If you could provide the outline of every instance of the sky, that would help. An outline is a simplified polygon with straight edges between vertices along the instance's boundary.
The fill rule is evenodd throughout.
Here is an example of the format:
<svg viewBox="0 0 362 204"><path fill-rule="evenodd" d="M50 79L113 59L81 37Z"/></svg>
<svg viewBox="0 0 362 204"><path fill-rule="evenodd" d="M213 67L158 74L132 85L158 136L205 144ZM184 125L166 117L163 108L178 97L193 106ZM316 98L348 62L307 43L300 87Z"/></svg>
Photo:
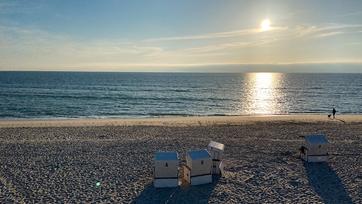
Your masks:
<svg viewBox="0 0 362 204"><path fill-rule="evenodd" d="M229 71L271 71L294 72L362 72L362 0L186 0L65 0L0 0L0 70L101 71L214 71L218 72ZM267 19L271 23L265 27L260 26Z"/></svg>

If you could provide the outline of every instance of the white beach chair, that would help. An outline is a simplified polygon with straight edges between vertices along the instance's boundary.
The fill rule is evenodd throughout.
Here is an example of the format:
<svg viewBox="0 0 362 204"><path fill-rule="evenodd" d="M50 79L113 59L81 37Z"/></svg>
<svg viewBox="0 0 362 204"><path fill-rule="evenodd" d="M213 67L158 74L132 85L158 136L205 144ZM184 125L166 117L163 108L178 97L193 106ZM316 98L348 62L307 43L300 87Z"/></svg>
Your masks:
<svg viewBox="0 0 362 204"><path fill-rule="evenodd" d="M305 136L305 146L301 147L301 158L306 161L309 162L324 162L328 161L328 154L327 149L328 141L325 135L308 135L310 136Z"/></svg>
<svg viewBox="0 0 362 204"><path fill-rule="evenodd" d="M158 188L171 187L177 187L179 183L179 158L177 152L158 152L155 154L154 163L154 187Z"/></svg>
<svg viewBox="0 0 362 204"><path fill-rule="evenodd" d="M184 173L183 175L185 180L191 183L191 185L199 185L203 184L212 183L212 160L210 155L208 151L205 149L206 150L201 150L191 151L187 152L186 159L186 165L183 169Z"/></svg>
<svg viewBox="0 0 362 204"><path fill-rule="evenodd" d="M223 158L224 148L224 144L213 141L211 141L208 146L208 150L211 156L212 160L212 174L217 175L222 175L224 165L222 160Z"/></svg>

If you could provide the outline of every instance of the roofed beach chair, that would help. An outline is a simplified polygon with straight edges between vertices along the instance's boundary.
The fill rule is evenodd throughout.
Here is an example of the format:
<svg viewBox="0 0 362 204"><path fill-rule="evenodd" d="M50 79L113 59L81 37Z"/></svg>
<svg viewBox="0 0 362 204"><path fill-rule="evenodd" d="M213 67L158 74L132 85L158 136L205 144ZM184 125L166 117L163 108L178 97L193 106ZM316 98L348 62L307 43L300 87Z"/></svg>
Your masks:
<svg viewBox="0 0 362 204"><path fill-rule="evenodd" d="M178 153L176 152L156 152L154 160L154 187L156 188L173 187L177 187L179 183L179 160Z"/></svg>
<svg viewBox="0 0 362 204"><path fill-rule="evenodd" d="M211 156L212 160L212 174L217 175L221 175L223 171L223 166L224 166L223 162L224 144L213 141L211 141L208 146L208 150Z"/></svg>
<svg viewBox="0 0 362 204"><path fill-rule="evenodd" d="M317 135L313 135L305 136L305 146L300 147L301 157L302 159L308 162L327 162L328 158L328 154L327 149L328 145L328 141L325 135L319 134Z"/></svg>
<svg viewBox="0 0 362 204"><path fill-rule="evenodd" d="M183 166L183 179L188 182L192 185L199 185L203 184L212 183L212 161L211 157L209 153L205 148L204 150L188 151L186 157L186 165Z"/></svg>

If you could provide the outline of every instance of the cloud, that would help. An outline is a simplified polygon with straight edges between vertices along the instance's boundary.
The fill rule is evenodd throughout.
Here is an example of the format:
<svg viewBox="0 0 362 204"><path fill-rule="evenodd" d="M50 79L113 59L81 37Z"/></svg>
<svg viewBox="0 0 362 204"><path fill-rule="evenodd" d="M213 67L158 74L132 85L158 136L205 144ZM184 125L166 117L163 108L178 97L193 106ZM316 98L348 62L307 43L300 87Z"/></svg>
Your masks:
<svg viewBox="0 0 362 204"><path fill-rule="evenodd" d="M200 35L181 36L169 37L158 38L146 39L145 42L151 42L170 41L191 40L202 40L206 39L223 38L227 38L232 37L245 35L253 33L257 33L259 31L256 29L246 29L244 30L231 31L227 32L211 33Z"/></svg>
<svg viewBox="0 0 362 204"><path fill-rule="evenodd" d="M339 31L336 31L332 32L328 32L320 34L316 36L317 38L328 37L338 35L343 34L346 32Z"/></svg>
<svg viewBox="0 0 362 204"><path fill-rule="evenodd" d="M315 26L310 26L302 25L296 26L295 30L296 36L301 37L309 36L316 37L325 37L342 34L353 33L357 33L359 29L361 29L362 28L362 24L325 24L327 25Z"/></svg>
<svg viewBox="0 0 362 204"><path fill-rule="evenodd" d="M199 53L206 53L223 50L228 49L250 48L260 47L260 46L275 42L278 40L275 38L266 38L264 39L259 39L257 40L240 42L240 41L230 43L226 43L214 44L201 47L197 47L189 48L184 50L185 52L189 52L190 54Z"/></svg>
<svg viewBox="0 0 362 204"><path fill-rule="evenodd" d="M256 34L262 32L260 29L255 28L251 28L249 29L237 30L224 32L220 32L203 34L199 35L180 36L168 37L158 38L154 38L143 40L146 42L155 42L170 41L174 41L195 40L204 40L208 39L227 38L231 38L243 36L247 35ZM286 27L271 27L270 31L267 32L269 32L285 30L288 28Z"/></svg>
<svg viewBox="0 0 362 204"><path fill-rule="evenodd" d="M45 48L47 50L51 49L52 51L61 52L65 50L73 52L84 53L92 54L91 53L107 55L108 54L126 53L133 54L147 54L153 52L158 52L162 50L161 48L157 47L136 45L136 44L122 40L91 40L86 42L82 41L78 41L73 39L69 36L63 35L58 35L40 30L32 28L22 28L14 26L0 26L0 36L7 41L7 46L14 48L18 48L23 50L30 49L27 51L40 51ZM32 48L36 48L36 50L32 50Z"/></svg>
<svg viewBox="0 0 362 204"><path fill-rule="evenodd" d="M115 64L142 62L148 58L154 56L163 51L162 47L141 44L124 40L114 39L84 40L77 40L65 35L58 35L32 28L22 28L14 26L8 26L0 25L0 55L2 59L0 62L0 67L50 67L48 66L64 67L71 66L75 64L90 64L94 63Z"/></svg>
<svg viewBox="0 0 362 204"><path fill-rule="evenodd" d="M274 27L269 31L264 33L259 31L261 29L247 29L223 32L210 33L199 35L175 36L160 38L147 39L142 42L153 43L173 42L182 41L184 42L195 41L202 43L196 46L192 45L183 49L175 51L171 51L174 55L178 54L183 55L204 54L209 53L209 54L218 52L218 55L225 55L232 50L246 48L254 48L266 46L270 44L291 40L298 38L310 39L328 37L350 33L358 33L357 29L361 29L362 25L336 24L324 24L326 25L315 26L301 25L293 27ZM171 53L169 52L160 53L162 54ZM208 40L203 43L204 40Z"/></svg>

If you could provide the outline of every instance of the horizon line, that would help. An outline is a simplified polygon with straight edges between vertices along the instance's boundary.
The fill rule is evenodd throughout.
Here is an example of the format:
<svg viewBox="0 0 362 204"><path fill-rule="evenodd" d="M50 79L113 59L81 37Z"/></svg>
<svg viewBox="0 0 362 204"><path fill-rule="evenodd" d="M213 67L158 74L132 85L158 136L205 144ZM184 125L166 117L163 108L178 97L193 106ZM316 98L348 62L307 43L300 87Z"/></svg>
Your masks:
<svg viewBox="0 0 362 204"><path fill-rule="evenodd" d="M208 63L200 64L196 63L192 64L130 64L124 64L111 66L109 65L90 65L74 66L52 67L32 67L22 68L18 67L14 68L4 67L0 67L0 71L70 71L70 69L74 69L74 71L78 71L76 69L95 69L99 68L108 69L136 68L158 67L160 68L173 67L177 68L177 67L181 68L196 67L204 67L211 66L209 67L218 66L276 66L281 65L279 66L292 65L350 65L362 65L362 61L330 62L326 62L320 61L322 62L296 62L274 63ZM96 71L94 70L83 70L86 71ZM148 70L144 72L149 72ZM121 71L123 70L118 70Z"/></svg>
<svg viewBox="0 0 362 204"><path fill-rule="evenodd" d="M146 73L153 74L151 73L160 74L238 74L259 73L265 73L286 74L362 74L362 70L359 72L327 72L329 71L324 72L298 71L291 72L281 71L233 71L225 72L219 71L221 72L215 71L142 71L144 70L138 71L124 71L106 70L102 71L96 70L0 70L0 74L2 72L31 72L35 73L37 72L41 72L46 73L44 72L63 73L136 73L143 74L141 73L148 74Z"/></svg>

